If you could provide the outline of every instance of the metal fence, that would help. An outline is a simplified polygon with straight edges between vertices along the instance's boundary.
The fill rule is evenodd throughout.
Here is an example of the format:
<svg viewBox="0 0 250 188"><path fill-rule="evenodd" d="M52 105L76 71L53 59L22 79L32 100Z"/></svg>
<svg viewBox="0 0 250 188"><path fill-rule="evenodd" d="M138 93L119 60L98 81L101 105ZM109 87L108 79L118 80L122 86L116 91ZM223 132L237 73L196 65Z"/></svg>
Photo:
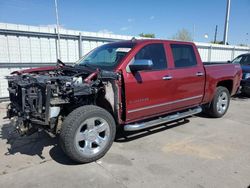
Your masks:
<svg viewBox="0 0 250 188"><path fill-rule="evenodd" d="M0 98L6 97L8 96L7 87L7 83L4 77L14 70L26 68L42 66L54 64L58 57L58 49L57 32L55 28L47 27L41 27L22 25L4 23L0 23ZM60 43L61 59L63 62L70 63L74 62L94 48L106 43L121 40L129 40L134 36L127 36L95 32L90 32L71 30L67 30L62 28L60 29L61 37ZM202 59L204 61L225 61L230 60L242 53L250 52L250 49L246 47L232 46L219 45L203 43L196 43Z"/></svg>
<svg viewBox="0 0 250 188"><path fill-rule="evenodd" d="M217 44L201 43L195 42L198 48L202 61L206 62L217 61L226 61L231 60L238 56L238 55L250 52L250 48L248 47L237 46L221 45Z"/></svg>

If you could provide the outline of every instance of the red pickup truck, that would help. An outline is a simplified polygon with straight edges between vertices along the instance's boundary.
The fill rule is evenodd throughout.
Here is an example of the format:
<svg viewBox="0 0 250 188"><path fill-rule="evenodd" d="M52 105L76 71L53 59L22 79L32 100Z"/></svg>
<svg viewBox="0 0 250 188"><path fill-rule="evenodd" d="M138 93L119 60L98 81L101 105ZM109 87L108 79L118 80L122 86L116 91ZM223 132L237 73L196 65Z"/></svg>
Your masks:
<svg viewBox="0 0 250 188"><path fill-rule="evenodd" d="M114 140L117 128L122 126L125 131L134 131L185 118L203 111L212 117L217 118L222 117L226 112L229 106L230 96L235 94L239 88L242 75L241 67L237 64L215 64L203 65L195 44L188 42L183 42L159 40L134 40L106 44L95 49L76 62L75 66L68 66L59 61L57 66L31 69L14 72L8 78L10 98L10 103L8 107L7 118L16 117L16 128L22 135L33 133L39 129L43 129L50 134L59 135L62 148L71 159L81 163L92 162L102 157L110 148Z"/></svg>

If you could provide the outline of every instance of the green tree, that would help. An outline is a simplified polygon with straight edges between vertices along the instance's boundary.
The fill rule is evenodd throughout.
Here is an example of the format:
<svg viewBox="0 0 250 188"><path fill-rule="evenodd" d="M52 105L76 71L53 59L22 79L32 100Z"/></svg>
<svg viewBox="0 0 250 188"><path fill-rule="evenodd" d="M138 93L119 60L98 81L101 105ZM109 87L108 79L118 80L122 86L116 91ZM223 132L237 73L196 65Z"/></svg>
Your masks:
<svg viewBox="0 0 250 188"><path fill-rule="evenodd" d="M172 39L176 40L185 41L193 41L192 35L188 30L183 28L184 29L179 30L175 35L173 35Z"/></svg>
<svg viewBox="0 0 250 188"><path fill-rule="evenodd" d="M147 33L143 34L145 33L140 33L139 35L140 37L151 38L155 38L155 34L153 33Z"/></svg>
<svg viewBox="0 0 250 188"><path fill-rule="evenodd" d="M217 42L212 41L209 43L216 44L224 44L223 41L215 41Z"/></svg>
<svg viewBox="0 0 250 188"><path fill-rule="evenodd" d="M238 46L247 47L249 46L247 44L243 44L241 43L239 44L238 45Z"/></svg>
<svg viewBox="0 0 250 188"><path fill-rule="evenodd" d="M224 42L222 41L215 41L217 42L212 41L209 43L216 44L222 44L223 46ZM228 41L226 45L229 45Z"/></svg>

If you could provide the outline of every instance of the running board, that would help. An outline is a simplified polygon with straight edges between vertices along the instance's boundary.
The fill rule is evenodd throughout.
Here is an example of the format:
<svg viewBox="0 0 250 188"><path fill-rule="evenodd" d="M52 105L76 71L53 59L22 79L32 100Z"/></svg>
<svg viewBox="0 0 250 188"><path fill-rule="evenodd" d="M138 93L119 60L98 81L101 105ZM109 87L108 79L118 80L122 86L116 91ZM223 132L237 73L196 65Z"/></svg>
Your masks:
<svg viewBox="0 0 250 188"><path fill-rule="evenodd" d="M176 112L178 113L173 114L160 118L146 122L139 123L135 124L128 124L124 126L124 130L127 131L135 131L144 129L155 126L161 124L173 121L180 119L182 119L186 117L194 115L199 113L202 112L202 108L200 107L196 107L191 109L190 109L180 112Z"/></svg>

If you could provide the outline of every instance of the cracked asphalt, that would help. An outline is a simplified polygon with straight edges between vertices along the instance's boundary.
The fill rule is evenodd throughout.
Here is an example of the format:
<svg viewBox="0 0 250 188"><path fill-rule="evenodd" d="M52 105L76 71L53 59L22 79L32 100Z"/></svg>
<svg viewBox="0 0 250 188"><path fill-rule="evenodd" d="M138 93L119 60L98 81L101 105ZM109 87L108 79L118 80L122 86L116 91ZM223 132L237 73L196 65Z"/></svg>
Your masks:
<svg viewBox="0 0 250 188"><path fill-rule="evenodd" d="M82 187L86 188L103 187L113 188L126 187L166 187L215 188L219 187L240 188L247 188L250 184L250 99L240 96L232 99L229 111L222 119L210 119L201 115L188 118L186 120L161 126L156 128L131 134L126 133L122 133L118 135L116 140L112 147L105 157L93 163L80 165L73 162L65 156L60 148L57 144L57 138L51 138L43 132L36 133L27 137L20 137L15 134L9 134L13 129L11 122L3 118L6 112L5 108L7 104L4 102L0 104L0 114L1 118L0 131L0 187L3 188L28 188L41 187L45 188L58 187Z"/></svg>

